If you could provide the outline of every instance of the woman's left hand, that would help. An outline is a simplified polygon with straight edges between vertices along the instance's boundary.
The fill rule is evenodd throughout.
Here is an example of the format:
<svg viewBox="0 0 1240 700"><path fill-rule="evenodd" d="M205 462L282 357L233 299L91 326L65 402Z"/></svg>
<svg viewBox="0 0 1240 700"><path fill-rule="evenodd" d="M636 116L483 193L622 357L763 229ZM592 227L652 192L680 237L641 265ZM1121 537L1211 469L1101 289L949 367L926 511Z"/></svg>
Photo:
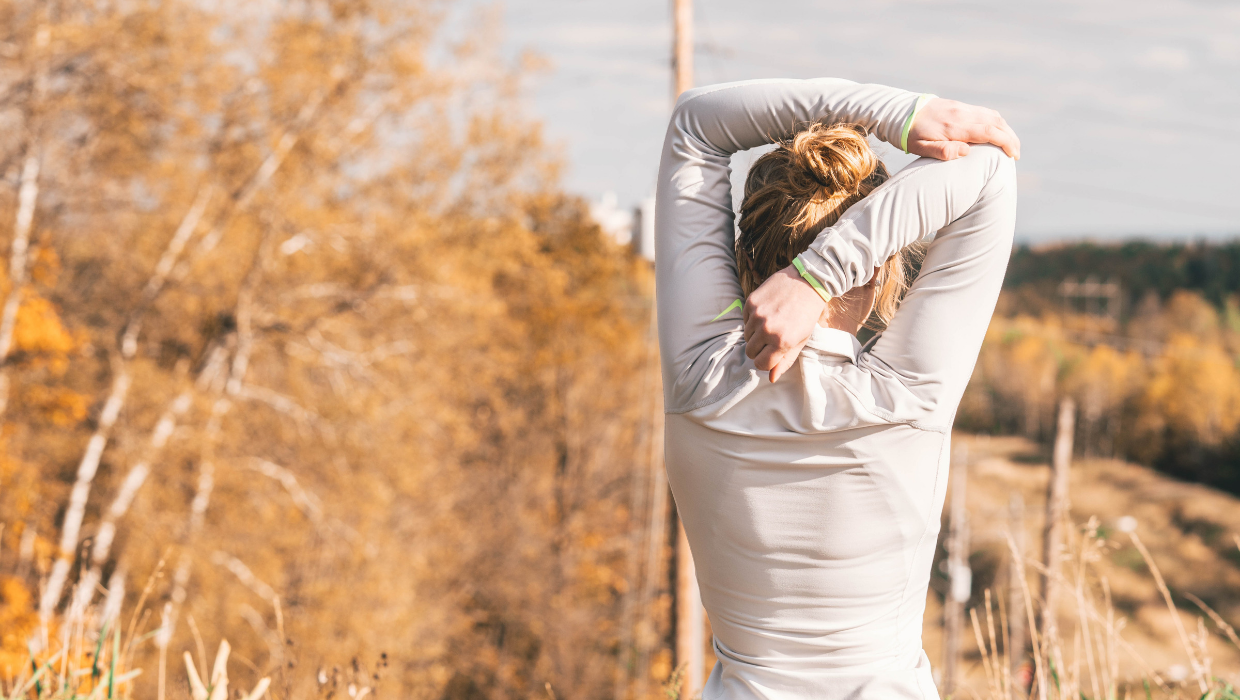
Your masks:
<svg viewBox="0 0 1240 700"><path fill-rule="evenodd" d="M952 160L968 154L971 144L991 143L1002 148L1008 156L1020 160L1020 140L1000 114L995 110L941 98L935 98L928 101L918 114L909 132L907 145L909 153L941 160Z"/></svg>

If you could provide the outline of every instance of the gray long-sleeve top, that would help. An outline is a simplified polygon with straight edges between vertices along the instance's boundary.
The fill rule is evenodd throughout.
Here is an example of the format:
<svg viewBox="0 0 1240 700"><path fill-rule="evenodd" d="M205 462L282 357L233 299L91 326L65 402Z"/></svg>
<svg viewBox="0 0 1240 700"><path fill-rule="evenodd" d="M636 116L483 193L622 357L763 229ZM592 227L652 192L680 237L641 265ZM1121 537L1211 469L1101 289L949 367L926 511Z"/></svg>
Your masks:
<svg viewBox="0 0 1240 700"><path fill-rule="evenodd" d="M666 418L666 461L670 484L694 555L704 604L712 622L718 659L703 698L936 698L921 642L921 621L946 485L950 427L996 302L1011 247L1016 205L1014 162L995 147L975 146L967 157L945 163L922 158L901 171L821 233L800 260L834 297L868 281L875 267L906 245L933 235L922 270L886 331L865 352L849 333L818 327L792 370L774 384L746 358L740 309L719 314L741 295L733 253L734 229L729 177L729 155L789 136L799 124L814 120L859 123L894 144L917 95L887 87L824 79L751 81L695 89L681 96L669 126L661 160L656 207L657 293Z"/></svg>

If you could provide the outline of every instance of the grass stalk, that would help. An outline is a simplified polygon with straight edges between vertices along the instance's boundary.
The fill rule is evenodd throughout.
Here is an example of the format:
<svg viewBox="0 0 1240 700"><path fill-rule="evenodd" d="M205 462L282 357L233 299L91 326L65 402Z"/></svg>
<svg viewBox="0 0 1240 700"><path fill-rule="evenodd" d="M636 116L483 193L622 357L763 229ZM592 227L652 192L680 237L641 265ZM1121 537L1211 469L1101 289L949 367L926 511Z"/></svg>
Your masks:
<svg viewBox="0 0 1240 700"><path fill-rule="evenodd" d="M1171 615L1175 627L1186 653L1199 685L1200 691L1204 694L1209 691L1209 685L1202 665L1198 659L1180 617L1169 590L1158 568L1148 550L1134 531L1129 534L1131 540L1145 561L1166 604Z"/></svg>

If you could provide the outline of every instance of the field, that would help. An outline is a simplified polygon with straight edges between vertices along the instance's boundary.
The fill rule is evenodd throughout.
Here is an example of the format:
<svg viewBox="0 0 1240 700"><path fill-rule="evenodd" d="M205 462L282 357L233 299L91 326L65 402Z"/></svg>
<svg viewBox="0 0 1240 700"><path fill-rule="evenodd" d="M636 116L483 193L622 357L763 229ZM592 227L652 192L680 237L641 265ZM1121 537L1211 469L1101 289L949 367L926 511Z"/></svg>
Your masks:
<svg viewBox="0 0 1240 700"><path fill-rule="evenodd" d="M1080 459L1073 462L1071 484L1072 518L1084 531L1092 517L1097 530L1097 555L1082 578L1078 567L1066 566L1063 573L1070 589L1080 577L1089 600L1086 609L1099 612L1102 619L1091 619L1095 636L1104 631L1107 608L1101 594L1101 581L1106 580L1121 642L1114 656L1118 680L1137 696L1143 695L1142 681L1147 678L1158 690L1155 678L1188 697L1199 697L1191 663L1171 614L1139 550L1121 527L1123 518L1135 518L1135 532L1154 559L1175 601L1182 626L1195 641L1203 624L1204 652L1194 649L1201 659L1211 659L1210 674L1231 683L1240 682L1240 650L1192 599L1193 595L1230 622L1240 616L1240 550L1234 536L1240 532L1240 499L1204 486L1176 481L1145 467L1116 460ZM954 440L969 447L968 508L972 542L973 595L968 605L984 617L985 591L991 589L996 617L999 597L1009 596L1009 535L1012 531L1011 494L1018 494L1024 503L1023 531L1028 568L1028 584L1035 595L1040 591L1036 564L1041 558L1046 496L1050 471L1045 448L1022 438L977 436L957 433ZM1089 663L1077 631L1081 615L1073 591L1062 597L1058 612L1065 663L1086 668ZM925 647L933 663L942 663L942 585L929 596L925 624ZM968 695L986 696L985 670L971 631L967 636L963 689ZM1085 680L1083 690L1088 697L1099 697Z"/></svg>

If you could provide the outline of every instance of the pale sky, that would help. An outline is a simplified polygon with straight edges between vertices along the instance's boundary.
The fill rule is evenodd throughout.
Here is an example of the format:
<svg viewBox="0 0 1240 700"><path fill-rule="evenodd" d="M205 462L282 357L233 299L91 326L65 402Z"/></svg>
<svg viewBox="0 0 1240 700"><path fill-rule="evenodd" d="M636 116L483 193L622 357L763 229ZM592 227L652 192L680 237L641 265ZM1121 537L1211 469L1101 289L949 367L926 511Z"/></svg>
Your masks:
<svg viewBox="0 0 1240 700"><path fill-rule="evenodd" d="M1240 236L1240 181L1234 164L1240 159L1240 3L1236 0L1039 0L1035 2L967 2L884 0L866 2L695 0L696 85L755 78L840 77L936 94L999 109L1021 137L1019 239L1030 242L1085 238L1107 240L1130 236L1163 239ZM532 49L550 61L550 68L531 83L530 110L544 121L548 138L566 158L566 188L595 200L613 190L625 207L652 192L670 104L670 0L504 0L506 50Z"/></svg>

